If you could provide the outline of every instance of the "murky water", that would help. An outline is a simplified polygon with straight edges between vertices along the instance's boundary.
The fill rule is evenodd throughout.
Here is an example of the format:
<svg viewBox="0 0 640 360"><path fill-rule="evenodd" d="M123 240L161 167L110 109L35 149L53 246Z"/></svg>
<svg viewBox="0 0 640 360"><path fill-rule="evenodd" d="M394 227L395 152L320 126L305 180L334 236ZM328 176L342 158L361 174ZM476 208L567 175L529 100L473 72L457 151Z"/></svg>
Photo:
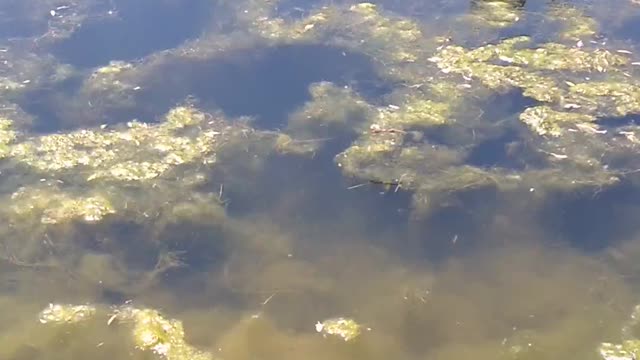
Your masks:
<svg viewBox="0 0 640 360"><path fill-rule="evenodd" d="M157 1L84 0L72 2L29 0L0 2L0 195L4 204L0 216L0 359L10 359L407 359L614 359L604 343L621 344L617 360L640 357L640 310L632 315L640 299L640 187L640 126L639 6L631 0L577 1L386 0L373 3L316 0ZM334 334L330 324L340 317L346 322Z"/></svg>

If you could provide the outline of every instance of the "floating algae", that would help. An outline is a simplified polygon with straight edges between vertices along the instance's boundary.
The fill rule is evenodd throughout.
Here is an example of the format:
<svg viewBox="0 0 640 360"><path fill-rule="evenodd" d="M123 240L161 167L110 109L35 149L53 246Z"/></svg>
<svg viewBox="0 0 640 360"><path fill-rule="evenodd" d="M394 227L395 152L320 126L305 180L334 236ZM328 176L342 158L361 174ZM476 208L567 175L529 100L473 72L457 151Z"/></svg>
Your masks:
<svg viewBox="0 0 640 360"><path fill-rule="evenodd" d="M522 8L524 5L525 1L521 0L492 0L488 1L478 0L471 0L473 18L471 19L483 25L496 28L503 28L511 26L520 20L523 12Z"/></svg>
<svg viewBox="0 0 640 360"><path fill-rule="evenodd" d="M245 20L250 29L270 43L322 43L328 45L344 47L370 55L375 59L389 64L402 63L413 63L419 58L422 47L419 42L423 39L422 31L416 22L397 17L383 15L383 9L375 4L363 2L345 8L338 6L323 6L316 10L310 15L298 21L288 21L274 15L274 8L262 3L249 2L239 8L240 18ZM260 15L253 17L246 16L255 12ZM334 29L343 29L347 31L335 32Z"/></svg>
<svg viewBox="0 0 640 360"><path fill-rule="evenodd" d="M552 4L548 12L547 16L549 19L562 23L563 29L558 33L561 40L578 41L581 39L589 38L597 33L599 27L597 22L592 18L585 15L584 11L576 7L566 4Z"/></svg>
<svg viewBox="0 0 640 360"><path fill-rule="evenodd" d="M348 318L339 317L337 318L333 318L327 319L321 322L317 322L315 326L317 332L321 333L325 336L335 336L340 338L345 341L350 341L358 337L361 333L362 329L362 325L353 320Z"/></svg>
<svg viewBox="0 0 640 360"><path fill-rule="evenodd" d="M41 224L54 224L68 222L73 219L81 219L88 223L92 223L100 221L106 216L110 214L114 214L115 210L109 200L100 194L75 197L60 191L54 187L45 187L41 188L22 188L12 194L11 199L13 204L11 206L12 210L16 216L31 216L37 212L41 212Z"/></svg>
<svg viewBox="0 0 640 360"><path fill-rule="evenodd" d="M601 119L637 114L640 102L637 81L632 74L633 54L587 40L597 33L597 24L578 8L550 5L542 18L564 26L556 42L542 42L530 36L517 36L470 48L455 44L455 37L441 36L428 37L417 22L388 13L381 5L361 3L344 7L332 5L312 9L307 17L291 21L274 14L275 4L257 4L250 2L241 18L254 33L272 43L311 43L338 46L366 54L376 61L380 74L397 85L385 100L387 105L360 103L349 116L358 119L359 126L348 128L361 134L349 147L335 156L335 161L345 175L360 180L383 184L394 184L394 188L414 191L417 203L438 193L445 194L493 185L501 189L569 189L584 186L600 187L614 184L634 166L634 162L619 162L615 169L598 157L597 152L604 149L615 158L625 158L633 151L632 130L608 131L601 126ZM526 170L480 166L469 163L474 146L508 131L517 131L517 120L529 127L531 134L520 133L514 144L529 144L525 158L541 159L534 165L518 159ZM463 113L472 103L515 91L538 103L505 120L486 119L481 116L471 118ZM488 26L504 27L519 21L522 3L517 1L474 2L476 14L486 14L485 21ZM280 137L281 147L289 146L305 128L318 135L317 124L298 115L291 133ZM428 141L434 134L452 136L440 144ZM358 94L349 92L344 99L358 98ZM624 135L628 139L620 143L618 135ZM472 140L470 145L451 145ZM252 17L252 5L259 16Z"/></svg>
<svg viewBox="0 0 640 360"><path fill-rule="evenodd" d="M241 123L233 124L220 115L205 113L189 105L180 105L168 112L161 123L146 123L135 121L119 126L77 130L64 133L29 136L13 129L11 121L6 121L2 130L6 152L3 173L4 192L1 196L6 206L0 211L5 222L0 240L3 250L0 259L17 266L54 266L59 269L75 267L81 256L75 251L88 245L88 238L79 234L82 225L89 227L99 235L116 242L129 242L117 230L118 224L137 227L145 258L153 261L181 249L167 249L163 239L171 237L172 229L194 223L202 223L208 233L223 231L227 219L221 192L202 191L201 185L209 181L204 172L219 165L218 156L223 152L248 154L243 145L250 143L260 145L258 151L262 157L275 150L276 139L272 133L258 134ZM127 292L143 288L168 267L162 267L131 272L132 278L138 278L138 284L124 284L121 290ZM124 262L121 267L135 266ZM215 242L203 246L216 247ZM180 261L171 261L169 268Z"/></svg>
<svg viewBox="0 0 640 360"><path fill-rule="evenodd" d="M54 304L52 303L40 313L39 318L40 323L45 324L51 323L64 324L71 324L83 321L95 316L97 311L96 307L89 305L72 305Z"/></svg>
<svg viewBox="0 0 640 360"><path fill-rule="evenodd" d="M600 346L598 350L604 360L634 360L640 357L640 343L638 329L640 322L640 305L636 305L634 308L629 320L622 328L623 341L620 343L603 342Z"/></svg>
<svg viewBox="0 0 640 360"><path fill-rule="evenodd" d="M554 110L546 106L530 107L520 114L520 119L540 135L547 135L560 136L562 132L561 124L580 124L592 122L596 120L596 117L586 114L562 112Z"/></svg>
<svg viewBox="0 0 640 360"><path fill-rule="evenodd" d="M157 310L146 308L138 308L127 305L114 308L110 317L106 317L106 309L88 305L73 305L51 304L40 313L40 323L45 324L72 324L98 316L105 317L105 326L111 325L114 321L125 324L132 324L131 336L136 348L145 351L150 351L162 358L169 360L210 360L214 358L211 354L201 351L186 343L185 334L182 323L178 320L164 318Z"/></svg>
<svg viewBox="0 0 640 360"><path fill-rule="evenodd" d="M121 181L142 181L154 179L181 165L197 162L210 163L215 161L215 150L224 144L226 138L230 137L239 130L227 125L223 119L216 119L194 109L185 107L177 107L166 114L165 121L159 124L149 124L136 121L127 122L126 127L118 129L79 130L63 134L55 134L35 137L14 145L10 153L12 158L46 174L57 173L63 175L65 171L75 170L85 174L86 181L101 179ZM178 131L183 131L185 127L196 129L195 135L186 135Z"/></svg>

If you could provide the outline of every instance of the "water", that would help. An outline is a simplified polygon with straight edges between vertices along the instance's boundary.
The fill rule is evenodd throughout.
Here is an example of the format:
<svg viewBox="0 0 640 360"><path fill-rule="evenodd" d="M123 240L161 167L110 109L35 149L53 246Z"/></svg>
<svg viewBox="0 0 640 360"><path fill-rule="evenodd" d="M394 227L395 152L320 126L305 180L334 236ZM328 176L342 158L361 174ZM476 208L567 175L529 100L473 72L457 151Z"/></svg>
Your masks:
<svg viewBox="0 0 640 360"><path fill-rule="evenodd" d="M0 115L11 121L0 134L0 191L4 205L0 218L0 359L246 359L601 359L601 343L639 339L638 325L629 317L640 301L638 199L637 117L640 111L638 55L638 6L629 1L506 1L487 13L488 2L456 0L429 2L388 0L357 6L352 1L82 1L70 4L28 0L29 7L8 1L0 5L3 95ZM492 87L490 81L506 81L512 73L496 79L482 75L482 59L462 71L441 71L431 59L450 46L476 48L529 34L535 47L550 42L585 50L606 49L631 60L607 71L544 68L525 71L507 87ZM520 118L525 109L543 105L598 117L592 122L559 124L561 136L540 136ZM592 104L590 96L571 96L572 85L592 81L629 84L636 90L630 96L620 87ZM318 332L317 324L341 316L361 324L361 333L351 341ZM155 309L166 319L182 321L185 338L140 324L141 309ZM582 10L587 15L558 21L550 17L555 8ZM594 22L595 32L573 38L564 31L577 18L576 29ZM505 52L490 65L510 66L512 53ZM546 78L556 82L556 87L530 95ZM562 99L543 100L557 88L563 90ZM64 306L46 318L49 303ZM94 312L73 307L87 304Z"/></svg>

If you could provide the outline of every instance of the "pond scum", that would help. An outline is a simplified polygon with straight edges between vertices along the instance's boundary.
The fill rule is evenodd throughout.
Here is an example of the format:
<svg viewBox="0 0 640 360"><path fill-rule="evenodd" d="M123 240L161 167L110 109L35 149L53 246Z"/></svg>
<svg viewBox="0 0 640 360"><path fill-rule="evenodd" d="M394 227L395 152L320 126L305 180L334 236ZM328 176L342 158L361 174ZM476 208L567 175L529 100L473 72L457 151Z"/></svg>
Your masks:
<svg viewBox="0 0 640 360"><path fill-rule="evenodd" d="M111 1L75 1L63 6L47 0L32 1L34 5L13 15L46 27L44 34L6 41L2 49L0 129L1 187L0 265L3 311L0 359L100 357L163 358L170 360L283 358L334 359L637 359L640 355L639 311L631 292L611 270L588 258L548 254L537 246L500 255L533 271L511 280L512 269L492 264L486 271L497 278L476 276L463 285L455 278L476 271L455 262L441 273L402 265L375 250L339 250L338 260L319 259L320 265L293 257L295 232L281 229L266 220L230 216L226 209L226 193L248 191L274 157L313 158L327 143L318 139L349 135L354 141L334 155L334 164L353 184L385 185L388 191L410 193L412 218L425 221L442 205L469 191L498 190L501 194L530 195L532 214L546 197L583 192L597 192L640 180L640 128L631 119L640 113L640 61L633 44L600 37L599 23L577 6L550 4L538 15L523 11L523 1L472 1L471 13L451 20L492 35L526 21L557 26L557 31L541 40L534 36L490 37L457 43L456 31L436 31L416 20L372 3L327 2L305 10L298 18L281 13L278 0L217 1L215 9L232 15L233 32L209 30L175 48L158 51L136 61L115 60L89 72L62 63L45 51L67 40L91 21L117 21L118 13ZM217 110L206 110L188 94L158 119L107 118L134 109L151 84L176 63L204 64L254 47L310 45L340 48L371 58L378 76L393 87L377 99L359 93L358 88L321 80L308 85L309 101L290 114L286 126L277 131L260 128L250 118L232 118ZM228 264L208 280L196 278L204 297L212 297L230 281L246 303L260 296L260 312L233 311L221 304L212 310L181 308L199 294L173 294L176 309L194 329L150 306L164 276L192 265L184 260L195 257L211 263L222 256ZM78 91L57 106L66 129L55 134L33 131L37 119L20 106L38 89L54 87L71 79L81 79ZM478 146L509 133L516 133L504 163L487 166L469 161ZM516 95L533 104L501 119L483 113L495 97ZM107 304L106 293L120 294L119 304ZM299 320L316 317L300 331ZM280 312L265 310L280 300ZM358 267L353 276L337 269ZM43 289L44 295L33 295L33 288ZM540 265L531 256L546 257ZM619 0L616 6L635 6ZM367 285L357 274L367 274ZM170 0L156 6L172 6Z"/></svg>

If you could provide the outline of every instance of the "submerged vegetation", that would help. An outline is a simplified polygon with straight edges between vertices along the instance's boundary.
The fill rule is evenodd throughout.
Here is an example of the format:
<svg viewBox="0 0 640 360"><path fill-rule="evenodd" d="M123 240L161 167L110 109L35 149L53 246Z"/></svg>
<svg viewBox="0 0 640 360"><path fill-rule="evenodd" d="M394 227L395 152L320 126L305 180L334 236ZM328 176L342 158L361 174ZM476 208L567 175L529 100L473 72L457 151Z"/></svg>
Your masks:
<svg viewBox="0 0 640 360"><path fill-rule="evenodd" d="M148 354L169 360L281 358L553 359L570 357L632 360L640 356L637 329L638 307L629 321L627 313L639 298L611 268L625 267L637 277L637 267L615 259L608 265L565 249L552 252L525 241L552 200L584 194L592 198L627 184L634 189L640 179L640 128L634 121L640 114L640 59L635 52L637 45L601 35L603 24L589 14L589 6L545 3L543 12L533 13L517 0L470 1L468 12L441 15L452 19L446 26L430 26L430 18L392 12L393 2L318 1L300 8L278 0L213 1L210 26L175 47L156 51L139 59L115 59L96 67L71 66L53 55L88 24L119 23L119 1L79 0L66 5L36 0L13 15L36 31L3 40L0 70L0 194L4 205L0 211L0 300L20 313L3 315L0 357L9 359L78 357L73 351L145 358ZM509 233L511 243L488 239L479 261L456 256L436 264L409 264L370 242L346 241L379 231L374 209L363 210L349 200L362 187L383 187L389 193L411 196L409 225L421 230L439 221L441 212L462 202L472 192L495 197L481 216L485 230L502 226L496 197L535 220ZM226 114L219 98L205 98L217 86L232 89L236 84L218 84L204 72L233 62L242 68L265 48L311 46L361 55L373 64L372 73L337 79L310 76L304 100L290 105L286 119L260 119ZM316 214L320 196L314 187L333 171L350 181L328 212L345 223L337 225ZM503 36L504 29L545 24L558 27L551 33ZM455 228L448 247L474 247L466 237L491 237ZM153 5L171 14L180 1L163 0ZM58 340L75 345L53 357ZM410 230L396 231L389 236L398 245ZM429 231L417 234L421 242L438 241ZM321 175L305 166L326 162ZM129 324L128 333L104 328ZM384 84L363 84L355 79L377 79ZM268 213L249 210L258 207L267 202ZM43 296L33 297L33 288L45 289ZM463 205L461 212L474 212L477 207ZM182 320L167 319L162 313L171 313ZM36 340L24 340L36 328ZM279 91L279 84L272 83L268 91ZM33 317L47 303L37 322ZM355 235L343 229L359 228Z"/></svg>

